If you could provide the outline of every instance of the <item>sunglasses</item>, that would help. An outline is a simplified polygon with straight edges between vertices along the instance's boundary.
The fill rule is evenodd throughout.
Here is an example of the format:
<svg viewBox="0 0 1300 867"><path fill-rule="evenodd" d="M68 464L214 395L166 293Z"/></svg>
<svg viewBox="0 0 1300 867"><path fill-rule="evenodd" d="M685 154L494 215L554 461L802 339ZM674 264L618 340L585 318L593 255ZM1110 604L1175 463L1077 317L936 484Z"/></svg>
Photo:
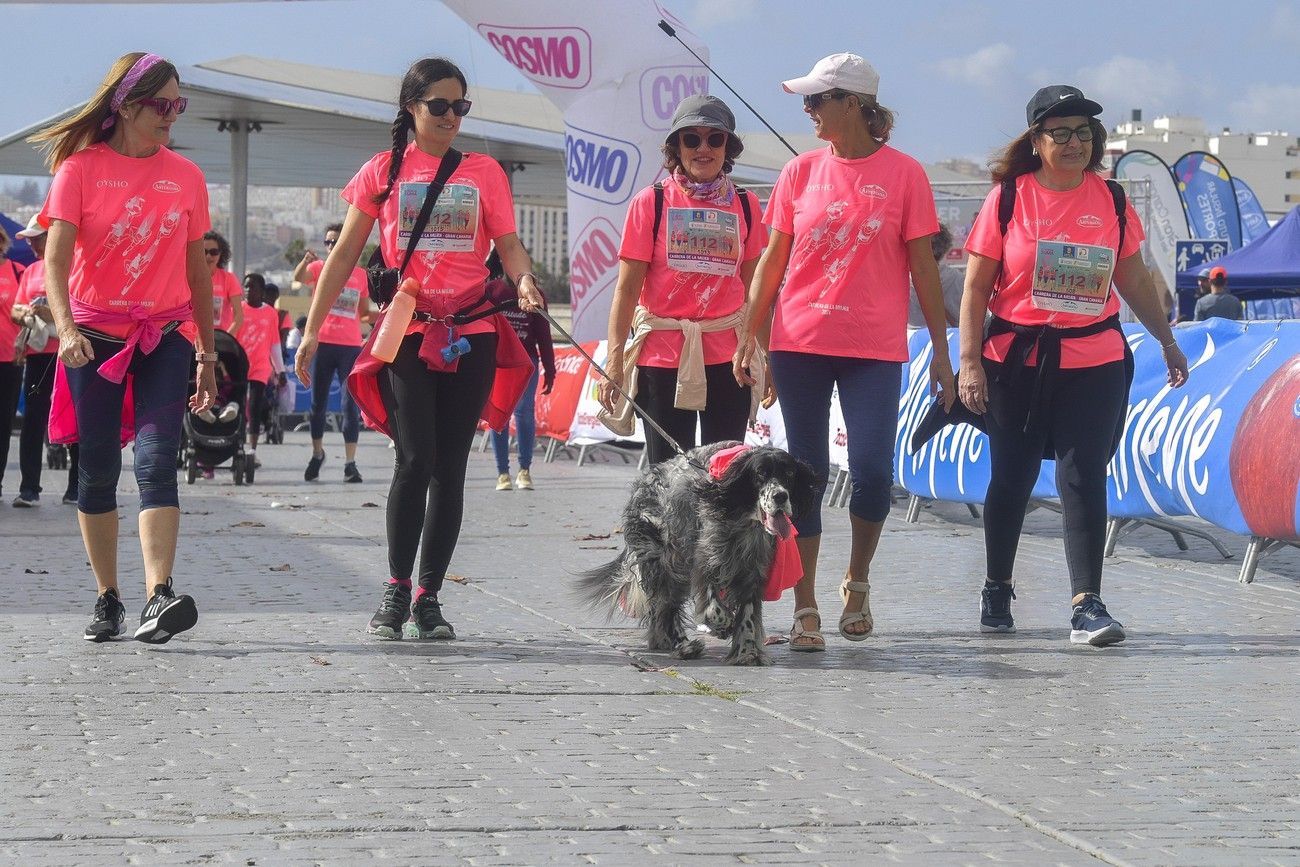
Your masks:
<svg viewBox="0 0 1300 867"><path fill-rule="evenodd" d="M680 134L679 139L680 143L685 147L689 149L698 149L701 145L702 141L707 141L708 146L712 148L722 148L726 143L729 135L725 132L719 131L708 135L707 138L702 138L699 134L692 132L684 132Z"/></svg>
<svg viewBox="0 0 1300 867"><path fill-rule="evenodd" d="M430 114L437 117L445 115L449 108L458 117L465 117L470 111L473 102L467 99L459 99L450 101L442 98L436 98L429 100L415 100L425 105Z"/></svg>
<svg viewBox="0 0 1300 867"><path fill-rule="evenodd" d="M221 251L217 248L205 248L203 253L207 256L219 256Z"/></svg>
<svg viewBox="0 0 1300 867"><path fill-rule="evenodd" d="M185 96L172 99L157 97L140 99L140 104L151 107L159 116L165 116L173 112L178 115L183 114L187 108L188 100Z"/></svg>
<svg viewBox="0 0 1300 867"><path fill-rule="evenodd" d="M823 102L832 99L843 99L850 95L846 92L834 91L830 91L822 93L803 96L803 104L805 108L810 110L815 109Z"/></svg>
<svg viewBox="0 0 1300 867"><path fill-rule="evenodd" d="M1076 128L1062 127L1041 130L1043 134L1049 136L1056 144L1066 144L1072 136L1077 136L1080 142L1085 143L1090 142L1093 138L1093 132L1090 125L1084 125Z"/></svg>
<svg viewBox="0 0 1300 867"><path fill-rule="evenodd" d="M326 247L333 247L337 243L337 239L325 239L322 244Z"/></svg>

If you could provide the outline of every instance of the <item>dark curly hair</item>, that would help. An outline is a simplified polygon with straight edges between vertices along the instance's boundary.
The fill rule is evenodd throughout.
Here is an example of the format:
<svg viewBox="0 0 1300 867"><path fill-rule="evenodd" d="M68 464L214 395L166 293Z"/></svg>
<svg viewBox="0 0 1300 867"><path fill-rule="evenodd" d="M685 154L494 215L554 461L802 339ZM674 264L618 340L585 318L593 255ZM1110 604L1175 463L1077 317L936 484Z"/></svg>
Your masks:
<svg viewBox="0 0 1300 867"><path fill-rule="evenodd" d="M219 233L215 231L208 231L203 236L204 241L215 241L220 251L217 267L224 269L229 262L232 254L232 250L228 241Z"/></svg>
<svg viewBox="0 0 1300 867"><path fill-rule="evenodd" d="M670 174L683 167L680 156L680 145L679 141L681 130L665 141L661 148L664 159L663 166ZM729 174L734 167L736 158L743 152L744 146L742 141L733 133L729 133L725 153L722 170L722 174Z"/></svg>

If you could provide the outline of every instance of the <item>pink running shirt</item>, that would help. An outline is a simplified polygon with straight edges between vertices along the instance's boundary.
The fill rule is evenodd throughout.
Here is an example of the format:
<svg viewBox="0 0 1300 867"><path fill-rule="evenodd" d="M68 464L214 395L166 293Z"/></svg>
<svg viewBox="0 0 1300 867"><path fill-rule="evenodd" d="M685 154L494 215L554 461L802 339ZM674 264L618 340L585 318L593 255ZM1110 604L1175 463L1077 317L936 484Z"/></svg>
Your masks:
<svg viewBox="0 0 1300 867"><path fill-rule="evenodd" d="M233 323L235 305L242 303L243 291L241 284L232 272L219 268L212 274L213 294L213 317L214 327L228 332Z"/></svg>
<svg viewBox="0 0 1300 867"><path fill-rule="evenodd" d="M29 305L34 298L45 296L44 278L45 274L45 265L43 259L38 259L23 271L15 303ZM59 342L57 337L51 336L43 349L38 352L29 349L29 354L48 354L57 353Z"/></svg>
<svg viewBox="0 0 1300 867"><path fill-rule="evenodd" d="M908 360L906 333L910 272L906 243L938 232L937 213L928 179L918 161L886 145L866 158L846 159L833 155L829 147L799 155L786 164L778 178L764 218L769 227L794 237L784 285L777 297L770 349L891 361Z"/></svg>
<svg viewBox="0 0 1300 867"><path fill-rule="evenodd" d="M319 331L319 339L321 343L355 346L362 345L360 318L362 314L361 303L368 293L366 273L360 268L354 267L343 289L331 308ZM317 260L308 264L308 272L311 278L311 289L313 294L324 265L323 261Z"/></svg>
<svg viewBox="0 0 1300 867"><path fill-rule="evenodd" d="M12 362L15 358L15 340L22 326L14 321L11 314L12 308L18 300L20 283L23 272L23 265L0 256L0 362Z"/></svg>
<svg viewBox="0 0 1300 867"><path fill-rule="evenodd" d="M1117 313L1120 304L1113 287L1102 313L1095 317L1037 309L1032 303L1030 289L1033 277L1037 240L1042 239L1103 246L1116 249L1119 231L1114 201L1104 179L1094 173L1086 172L1081 187L1061 193L1044 188L1031 173L1016 177L1017 202L1004 239L997 219L1001 185L990 190L968 236L966 251L1004 262L988 307L993 314L1020 325L1049 324L1063 328L1086 326ZM1062 340L1060 365L1062 369L1094 366L1124 359L1124 342L1120 335L1110 331L1088 337ZM1135 253L1146 234L1129 200L1126 209L1127 219L1124 248L1116 258L1116 262ZM1014 335L1004 333L984 343L983 357L1002 362ZM1026 363L1036 364L1036 348Z"/></svg>
<svg viewBox="0 0 1300 867"><path fill-rule="evenodd" d="M194 163L164 147L148 158L125 157L101 142L76 152L59 166L38 221L47 228L53 220L62 220L78 227L69 277L70 295L92 306L125 312L136 306L165 310L190 303L191 294L186 271L187 246L211 228L205 177ZM101 326L103 332L123 337L133 326Z"/></svg>
<svg viewBox="0 0 1300 867"><path fill-rule="evenodd" d="M517 231L507 175L493 157L467 152L444 188L404 276L415 278L421 287L416 309L439 315L451 314L482 299L488 272L484 264L494 240ZM384 189L391 160L390 151L381 152L365 164L343 190L342 198L362 212L379 220L380 246L385 263L391 268L401 266L411 229L422 206L428 185L436 175L442 159L425 154L413 143L407 146L396 183L387 199L379 206L372 198ZM457 328L461 334L492 332L492 321L485 319Z"/></svg>
<svg viewBox="0 0 1300 867"><path fill-rule="evenodd" d="M281 352L279 336L279 311L264 302L260 307L253 307L246 302L242 302L243 306L244 320L236 338L247 354L249 363L248 380L265 384L270 381L272 370L271 352Z"/></svg>
<svg viewBox="0 0 1300 867"><path fill-rule="evenodd" d="M670 178L663 180L664 206L658 238L651 238L655 219L655 198L653 186L640 190L631 201L625 222L619 258L650 263L638 302L656 316L678 319L703 320L724 317L740 309L745 300L747 288L738 276L742 264L761 256L767 237L757 197L748 192L752 225L747 229L739 196L734 197L730 207L713 206L691 198ZM684 338L680 331L655 331L647 336L637 364L652 367L678 367ZM734 330L703 333L704 364L731 362L737 343Z"/></svg>

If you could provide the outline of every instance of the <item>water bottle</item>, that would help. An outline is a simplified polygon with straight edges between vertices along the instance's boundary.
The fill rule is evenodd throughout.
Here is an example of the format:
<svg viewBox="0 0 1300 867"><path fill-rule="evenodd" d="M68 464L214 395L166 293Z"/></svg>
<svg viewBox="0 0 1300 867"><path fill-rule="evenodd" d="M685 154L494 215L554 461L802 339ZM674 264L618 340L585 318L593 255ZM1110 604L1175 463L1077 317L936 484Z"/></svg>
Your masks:
<svg viewBox="0 0 1300 867"><path fill-rule="evenodd" d="M409 277L403 280L389 305L370 350L372 356L386 363L392 362L397 353L415 309L419 285L415 279Z"/></svg>

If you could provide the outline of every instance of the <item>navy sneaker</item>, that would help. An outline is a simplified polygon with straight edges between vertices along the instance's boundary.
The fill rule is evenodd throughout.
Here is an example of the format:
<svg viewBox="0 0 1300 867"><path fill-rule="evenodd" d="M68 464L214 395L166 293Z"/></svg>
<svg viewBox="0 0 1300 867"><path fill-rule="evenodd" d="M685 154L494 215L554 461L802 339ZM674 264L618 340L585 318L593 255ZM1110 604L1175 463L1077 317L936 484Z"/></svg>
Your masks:
<svg viewBox="0 0 1300 867"><path fill-rule="evenodd" d="M1100 597L1094 594L1087 594L1082 602L1073 607L1071 642L1077 644L1088 644L1099 647L1110 645L1124 641L1126 637L1122 625L1111 617Z"/></svg>
<svg viewBox="0 0 1300 867"><path fill-rule="evenodd" d="M156 585L153 594L142 611L140 624L133 636L135 640L152 644L163 644L170 640L174 635L192 628L198 621L197 609L193 599L187 595L176 596L169 583Z"/></svg>
<svg viewBox="0 0 1300 867"><path fill-rule="evenodd" d="M981 595L981 605L980 628L983 633L1015 633L1014 620L1011 611L1011 600L1015 598L1013 582L991 582L986 580Z"/></svg>
<svg viewBox="0 0 1300 867"><path fill-rule="evenodd" d="M325 459L325 453L323 452L319 455L312 454L304 474L304 481L315 481L319 477L319 473Z"/></svg>
<svg viewBox="0 0 1300 867"><path fill-rule="evenodd" d="M123 626L126 612L116 589L110 588L97 598L90 624L85 628L83 636L85 640L97 643L107 641L122 634L124 630Z"/></svg>
<svg viewBox="0 0 1300 867"><path fill-rule="evenodd" d="M363 482L362 477L358 470L355 462L346 462L344 469L344 476L345 482L352 483L359 483Z"/></svg>
<svg viewBox="0 0 1300 867"><path fill-rule="evenodd" d="M402 638L403 626L410 616L411 596L411 589L407 586L393 582L384 585L384 594L380 605L368 625L367 632L383 639L398 640Z"/></svg>
<svg viewBox="0 0 1300 867"><path fill-rule="evenodd" d="M450 640L456 637L452 625L442 616L440 603L429 593L419 599L412 608L411 619L406 626L406 636L422 640L432 639L441 640Z"/></svg>

